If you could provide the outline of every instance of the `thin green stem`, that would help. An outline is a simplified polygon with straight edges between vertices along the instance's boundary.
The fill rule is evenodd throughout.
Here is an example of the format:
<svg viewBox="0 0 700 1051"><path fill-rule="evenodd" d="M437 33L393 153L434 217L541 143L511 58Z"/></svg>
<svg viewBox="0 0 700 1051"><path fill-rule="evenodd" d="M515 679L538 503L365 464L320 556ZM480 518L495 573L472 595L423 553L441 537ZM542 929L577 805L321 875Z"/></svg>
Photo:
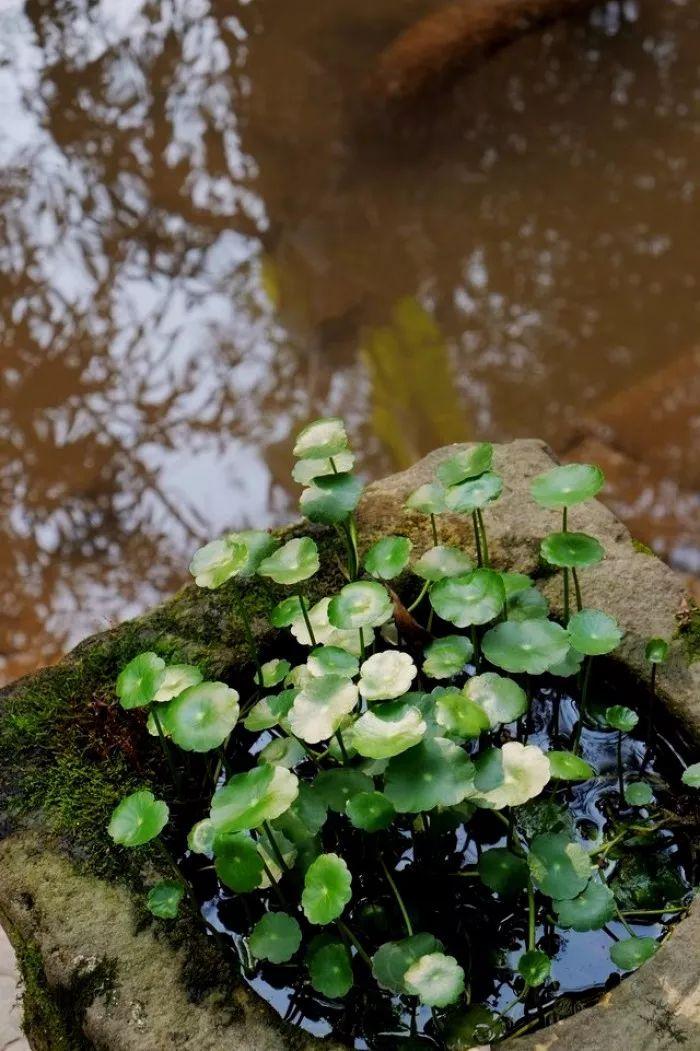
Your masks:
<svg viewBox="0 0 700 1051"><path fill-rule="evenodd" d="M635 933L629 925L626 920L618 905L615 902L615 910L619 920L622 924L627 932L631 937L636 937Z"/></svg>
<svg viewBox="0 0 700 1051"><path fill-rule="evenodd" d="M623 910L622 915L627 917L655 915L673 914L688 911L689 905L678 906L655 909Z"/></svg>
<svg viewBox="0 0 700 1051"><path fill-rule="evenodd" d="M351 576L353 580L357 578L359 566L359 560L357 538L357 529L355 520L353 515L349 515L346 526L349 538L352 556Z"/></svg>
<svg viewBox="0 0 700 1051"><path fill-rule="evenodd" d="M370 969L372 968L372 960L352 931L341 919L335 921L338 928L348 939L356 949L359 955Z"/></svg>
<svg viewBox="0 0 700 1051"><path fill-rule="evenodd" d="M363 632L363 630L361 627L357 630L359 631L360 653L360 657L363 662L366 658L366 650Z"/></svg>
<svg viewBox="0 0 700 1051"><path fill-rule="evenodd" d="M280 849L272 829L268 822L264 820L263 826L273 853L278 864L282 872L285 873L289 871L288 866Z"/></svg>
<svg viewBox="0 0 700 1051"><path fill-rule="evenodd" d="M534 888L532 880L529 876L527 889L528 897L528 948L531 952L536 946L536 914Z"/></svg>
<svg viewBox="0 0 700 1051"><path fill-rule="evenodd" d="M175 764L173 756L165 735L160 716L157 710L157 704L153 704L151 710L160 742L178 797L182 795L182 781L180 773Z"/></svg>
<svg viewBox="0 0 700 1051"><path fill-rule="evenodd" d="M569 570L565 568L563 571L563 612L564 626L568 625L570 609L569 582Z"/></svg>
<svg viewBox="0 0 700 1051"><path fill-rule="evenodd" d="M264 870L270 883L271 887L283 909L288 907L286 899L282 891L278 881L262 855L261 856L261 862Z"/></svg>
<svg viewBox="0 0 700 1051"><path fill-rule="evenodd" d="M618 731L617 744L617 767L619 787L620 800L624 802L624 776L622 760L622 740L623 736L622 731Z"/></svg>
<svg viewBox="0 0 700 1051"><path fill-rule="evenodd" d="M480 534L478 520L476 511L472 511L472 520L475 543L477 560L477 563L480 568L483 564L483 560L481 546Z"/></svg>
<svg viewBox="0 0 700 1051"><path fill-rule="evenodd" d="M577 572L575 568L572 568L572 576L574 585L577 608L579 612L583 609L582 596L580 585Z"/></svg>
<svg viewBox="0 0 700 1051"><path fill-rule="evenodd" d="M420 591L417 597L412 604L407 607L407 612L411 612L419 606L428 591L430 582L426 581Z"/></svg>
<svg viewBox="0 0 700 1051"><path fill-rule="evenodd" d="M349 762L349 756L340 730L337 730L335 734L340 750L344 765Z"/></svg>
<svg viewBox="0 0 700 1051"><path fill-rule="evenodd" d="M564 506L562 516L562 531L567 533L568 529L568 508Z"/></svg>
<svg viewBox="0 0 700 1051"><path fill-rule="evenodd" d="M438 546L439 540L437 529L436 519L435 514L431 513L430 516L431 527L433 542L434 546Z"/></svg>
<svg viewBox="0 0 700 1051"><path fill-rule="evenodd" d="M409 937L413 935L413 929L411 921L404 903L396 884L383 859L380 856L380 862L386 878L394 895L402 915L407 934Z"/></svg>
<svg viewBox="0 0 700 1051"><path fill-rule="evenodd" d="M302 615L312 647L316 647L316 641L312 625L309 616L305 600L300 591L297 591L296 593L300 603Z"/></svg>
<svg viewBox="0 0 700 1051"><path fill-rule="evenodd" d="M482 548L483 558L483 563L486 567L490 565L490 558L487 537L482 513L481 509L477 509L476 513L479 527L481 531Z"/></svg>

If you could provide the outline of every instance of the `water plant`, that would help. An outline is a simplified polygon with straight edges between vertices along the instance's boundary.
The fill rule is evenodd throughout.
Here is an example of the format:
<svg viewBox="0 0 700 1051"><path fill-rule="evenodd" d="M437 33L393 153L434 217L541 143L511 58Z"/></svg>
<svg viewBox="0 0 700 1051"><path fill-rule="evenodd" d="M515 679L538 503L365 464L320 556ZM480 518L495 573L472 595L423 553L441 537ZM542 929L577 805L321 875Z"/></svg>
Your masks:
<svg viewBox="0 0 700 1051"><path fill-rule="evenodd" d="M436 477L407 497L407 510L430 517L432 546L418 553L408 535L381 536L361 556L355 513L362 491L342 420L311 423L296 439L294 477L302 485L301 510L313 526L335 530L342 541L341 584L312 604L308 584L321 570L321 533L281 540L257 530L231 534L198 550L190 566L198 588L229 589L247 635L253 671L238 668L235 682L206 680L200 669L150 652L135 655L116 679L116 696L129 719L144 710L173 773L172 807L145 788L118 804L108 827L115 844L132 849L156 844L173 874L148 890L147 906L155 917L172 921L186 897L195 902L200 873L216 880L221 910L231 910L243 975L261 988L280 983L316 999L316 1017L341 998L372 1011L397 1046L470 1047L474 1041L493 1042L541 1022L557 994L557 947L587 931L610 941L610 968L630 971L654 954L663 919L688 907L689 889L667 848L673 840L674 815L655 801L670 789L648 749L642 764L624 739L640 730L637 711L619 704L588 703L592 661L615 650L623 636L614 616L584 606L578 573L605 557L597 539L568 529L568 509L597 494L603 475L592 465L567 465L533 479L532 494L542 507L562 510L561 529L542 539L541 559L564 572L564 617L558 621L530 576L497 567L482 513L504 492L487 442L462 449L438 465ZM260 657L239 583L256 575L274 583L278 594L268 616L277 641ZM635 916L635 866L648 857L670 868L672 892L651 891L642 916ZM465 515L473 534L477 565L457 544L440 544L438 516ZM587 838L577 800L587 793L605 793L606 809L597 838ZM483 939L497 940L505 930L497 988L490 987L480 955ZM601 737L615 746L617 791L611 799ZM667 657L666 643L654 639L647 648L653 697L656 665ZM700 787L697 763L682 773L686 788ZM654 709L647 706L647 744L653 739ZM560 726L562 683L572 684ZM184 838L179 813L196 817ZM447 920L432 900L454 903ZM569 610L569 573L578 609ZM658 831L668 829L660 857Z"/></svg>

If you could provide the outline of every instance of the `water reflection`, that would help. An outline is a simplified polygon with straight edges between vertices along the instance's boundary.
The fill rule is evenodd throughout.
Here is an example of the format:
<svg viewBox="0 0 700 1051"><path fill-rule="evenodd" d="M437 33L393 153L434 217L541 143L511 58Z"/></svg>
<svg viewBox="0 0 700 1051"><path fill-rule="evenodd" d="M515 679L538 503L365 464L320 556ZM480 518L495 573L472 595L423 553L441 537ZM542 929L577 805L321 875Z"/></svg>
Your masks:
<svg viewBox="0 0 700 1051"><path fill-rule="evenodd" d="M698 15L681 2L639 12L631 5L608 5L593 16L525 39L439 97L406 112L385 114L364 87L379 50L425 5L397 0L328 3L110 0L10 0L0 8L0 285L3 354L0 359L2 660L6 678L54 655L77 638L145 606L176 585L193 545L226 526L276 522L288 515L296 495L288 484L289 436L302 422L325 411L344 414L371 474L405 464L442 440L539 434L562 450L611 436L586 423L608 399L685 355L697 333L695 173L699 159ZM690 568L697 564L697 428L687 393L695 371L658 395L688 426L668 430L666 453L654 459L644 491L652 494L643 537ZM678 492L683 521L668 529L668 485ZM614 445L629 458L628 426L618 412ZM632 443L631 463L647 465L647 450ZM659 463L671 463L673 475L664 490Z"/></svg>

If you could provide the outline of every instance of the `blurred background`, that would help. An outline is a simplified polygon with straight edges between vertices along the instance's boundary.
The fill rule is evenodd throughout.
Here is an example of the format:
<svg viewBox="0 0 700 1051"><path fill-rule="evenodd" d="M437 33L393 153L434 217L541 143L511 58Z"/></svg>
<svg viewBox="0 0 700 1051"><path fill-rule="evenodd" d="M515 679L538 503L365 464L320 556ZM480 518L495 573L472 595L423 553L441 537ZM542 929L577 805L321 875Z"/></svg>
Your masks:
<svg viewBox="0 0 700 1051"><path fill-rule="evenodd" d="M387 105L372 76L382 49L438 0L102 0L0 0L0 682L53 659L77 640L148 607L183 581L192 549L228 528L271 525L294 517L298 493L289 476L293 432L319 414L343 414L368 479L405 466L438 444L459 440L542 436L561 457L595 459L609 475L606 499L639 537L691 579L700 571L700 405L698 259L700 220L700 13L683 0L610 3L522 38L484 64L402 106Z"/></svg>

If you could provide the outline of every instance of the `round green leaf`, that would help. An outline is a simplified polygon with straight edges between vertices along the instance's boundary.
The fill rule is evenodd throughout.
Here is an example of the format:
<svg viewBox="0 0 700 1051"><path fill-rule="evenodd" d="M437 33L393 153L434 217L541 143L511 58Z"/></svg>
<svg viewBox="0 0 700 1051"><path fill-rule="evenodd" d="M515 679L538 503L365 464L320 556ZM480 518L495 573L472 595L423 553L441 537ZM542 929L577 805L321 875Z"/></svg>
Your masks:
<svg viewBox="0 0 700 1051"><path fill-rule="evenodd" d="M166 665L164 660L156 654L151 652L145 652L138 655L127 664L118 676L116 683L116 693L122 707L126 709L131 709L144 706L153 701L157 691L162 684L166 673Z"/></svg>
<svg viewBox="0 0 700 1051"><path fill-rule="evenodd" d="M389 827L396 812L392 804L383 793L376 791L359 793L351 798L346 805L346 813L353 826L369 833L380 831Z"/></svg>
<svg viewBox="0 0 700 1051"><path fill-rule="evenodd" d="M362 714L352 728L352 745L361 756L374 759L386 759L400 754L416 745L424 737L426 725L418 708L402 705L383 705Z"/></svg>
<svg viewBox="0 0 700 1051"><path fill-rule="evenodd" d="M527 711L528 704L526 692L513 680L492 672L488 672L470 678L463 688L465 695L483 709L489 719L490 727L494 729L501 725L513 722Z"/></svg>
<svg viewBox="0 0 700 1051"><path fill-rule="evenodd" d="M285 963L292 958L299 948L302 937L301 929L296 919L284 912L268 912L255 925L248 939L248 946L253 956L258 959L267 960L275 964Z"/></svg>
<svg viewBox="0 0 700 1051"><path fill-rule="evenodd" d="M482 641L483 654L490 663L512 673L527 673L535 675L543 674L550 666L558 663L566 658L569 648L568 633L559 625L548 620L534 619L520 622L509 621L497 624L486 632Z"/></svg>
<svg viewBox="0 0 700 1051"><path fill-rule="evenodd" d="M272 739L261 751L258 756L258 763L266 763L292 769L306 758L307 753L300 741L293 737L285 737Z"/></svg>
<svg viewBox="0 0 700 1051"><path fill-rule="evenodd" d="M314 645L331 645L347 650L350 654L358 655L360 651L359 632L355 629L341 630L330 624L328 617L331 599L327 597L315 604L308 612L308 617L312 627L314 637L312 642L305 620L301 614L295 617L291 625L291 631L293 635L301 645L309 646ZM373 629L363 628L365 645L371 644L373 636Z"/></svg>
<svg viewBox="0 0 700 1051"><path fill-rule="evenodd" d="M593 873L593 866L588 852L579 844L571 840L564 834L546 834L535 837L531 843L528 861L533 880L542 892L555 899L572 899L583 891Z"/></svg>
<svg viewBox="0 0 700 1051"><path fill-rule="evenodd" d="M566 532L556 532L545 537L541 543L540 552L543 559L551 565L564 568L581 568L591 566L603 560L605 553L603 547L596 539L584 533Z"/></svg>
<svg viewBox="0 0 700 1051"><path fill-rule="evenodd" d="M312 458L300 460L293 466L292 477L299 485L308 486L314 479L338 473L347 473L353 470L355 459L354 455L346 450L330 458Z"/></svg>
<svg viewBox="0 0 700 1051"><path fill-rule="evenodd" d="M580 652L590 656L606 654L615 649L619 644L622 638L622 633L615 618L601 611L592 609L584 609L572 616L569 621L568 628L571 644Z"/></svg>
<svg viewBox="0 0 700 1051"><path fill-rule="evenodd" d="M302 492L300 500L300 510L305 517L314 523L329 524L336 524L344 521L356 508L363 490L362 482L352 473L344 473L316 478L312 484Z"/></svg>
<svg viewBox="0 0 700 1051"><path fill-rule="evenodd" d="M293 454L296 459L323 459L332 458L346 450L348 446L348 440L343 420L335 417L317 419L303 428L297 436L293 450Z"/></svg>
<svg viewBox="0 0 700 1051"><path fill-rule="evenodd" d="M621 705L616 705L606 709L605 714L606 721L609 726L623 733L629 733L636 727L639 721L639 717L633 710Z"/></svg>
<svg viewBox="0 0 700 1051"><path fill-rule="evenodd" d="M385 793L399 813L428 811L439 805L448 806L461 802L473 789L474 765L463 750L459 746L444 738L436 737L423 740L416 746L390 760L385 777Z"/></svg>
<svg viewBox="0 0 700 1051"><path fill-rule="evenodd" d="M359 684L359 692L367 701L390 700L401 696L410 690L411 684L418 672L409 654L396 650L387 650L373 655L363 662L360 669L361 676Z"/></svg>
<svg viewBox="0 0 700 1051"><path fill-rule="evenodd" d="M310 652L307 662L307 666L312 675L319 677L330 675L340 675L350 679L359 672L359 662L356 656L337 646L320 646Z"/></svg>
<svg viewBox="0 0 700 1051"><path fill-rule="evenodd" d="M388 536L381 539L372 545L365 556L364 567L369 574L380 579L389 580L399 575L407 567L413 543L407 538L402 536Z"/></svg>
<svg viewBox="0 0 700 1051"><path fill-rule="evenodd" d="M241 572L248 559L248 552L245 544L231 540L225 537L206 544L195 552L189 566L189 570L197 585L202 588L215 589Z"/></svg>
<svg viewBox="0 0 700 1051"><path fill-rule="evenodd" d="M334 853L328 853L320 855L307 869L301 901L303 911L309 922L318 925L324 925L330 923L341 915L352 896L351 888L352 878L345 861Z"/></svg>
<svg viewBox="0 0 700 1051"><path fill-rule="evenodd" d="M228 887L238 893L246 893L258 888L261 884L264 872L263 862L256 843L246 832L239 832L227 835L216 835L214 840L215 868L218 878Z"/></svg>
<svg viewBox="0 0 700 1051"><path fill-rule="evenodd" d="M314 787L325 804L332 810L338 813L345 813L348 801L359 793L373 792L374 788L374 782L368 775L357 769L346 768L319 772L314 782Z"/></svg>
<svg viewBox="0 0 700 1051"><path fill-rule="evenodd" d="M549 674L559 677L571 677L579 673L581 664L584 659L584 655L580 653L572 647L569 647L566 656L560 661L549 666L547 670Z"/></svg>
<svg viewBox="0 0 700 1051"><path fill-rule="evenodd" d="M274 827L284 833L292 842L298 846L310 838L314 837L322 828L327 818L327 804L316 787L300 782L298 796L285 813L274 820Z"/></svg>
<svg viewBox="0 0 700 1051"><path fill-rule="evenodd" d="M280 540L265 530L248 529L228 534L226 538L230 544L243 544L246 549L246 560L236 574L242 578L250 578L257 572L260 562L280 546Z"/></svg>
<svg viewBox="0 0 700 1051"><path fill-rule="evenodd" d="M287 585L292 585L307 579L315 574L320 566L317 546L314 540L308 537L303 537L290 540L266 558L262 560L258 568L259 575L269 578L280 584Z"/></svg>
<svg viewBox="0 0 700 1051"><path fill-rule="evenodd" d="M528 874L528 866L524 859L520 858L504 847L491 849L483 852L478 863L478 872L483 883L491 890L502 896L511 896L517 894L527 886Z"/></svg>
<svg viewBox="0 0 700 1051"><path fill-rule="evenodd" d="M499 810L507 806L518 806L540 794L550 779L550 768L546 755L536 745L525 745L516 741L507 741L501 749L493 748L483 753L476 761L475 785L476 793L474 800L479 806Z"/></svg>
<svg viewBox="0 0 700 1051"><path fill-rule="evenodd" d="M312 678L297 694L287 717L292 733L306 742L313 744L330 738L340 726L345 716L355 709L358 699L358 688L351 680L339 675L327 675L320 677Z"/></svg>
<svg viewBox="0 0 700 1051"><path fill-rule="evenodd" d="M445 487L453 486L471 478L475 478L490 470L492 462L493 446L489 443L479 443L459 452L445 460L439 465L436 472L439 480Z"/></svg>
<svg viewBox="0 0 700 1051"><path fill-rule="evenodd" d="M298 693L297 689L291 688L274 695L263 698L252 707L243 723L246 729L253 732L257 732L274 727L287 715Z"/></svg>
<svg viewBox="0 0 700 1051"><path fill-rule="evenodd" d="M445 503L449 511L469 514L485 506L499 497L504 487L500 476L492 472L486 472L479 477L452 486L446 490Z"/></svg>
<svg viewBox="0 0 700 1051"><path fill-rule="evenodd" d="M283 814L298 796L299 786L297 776L284 768L264 764L246 772L234 775L225 786L216 791L212 799L210 816L217 833L226 834L255 828Z"/></svg>
<svg viewBox="0 0 700 1051"><path fill-rule="evenodd" d="M169 703L167 711L167 724L172 740L181 748L188 751L206 752L218 747L226 740L238 720L239 712L239 696L237 691L219 682L203 682L185 690Z"/></svg>
<svg viewBox="0 0 700 1051"><path fill-rule="evenodd" d="M463 636L451 635L436 639L425 648L423 670L425 674L433 678L440 679L451 678L461 673L473 655L473 646L470 640Z"/></svg>
<svg viewBox="0 0 700 1051"><path fill-rule="evenodd" d="M444 545L437 545L425 551L413 566L413 572L420 578L429 582L433 582L469 573L473 567L471 560L465 553L458 548Z"/></svg>
<svg viewBox="0 0 700 1051"><path fill-rule="evenodd" d="M544 952L540 950L529 950L522 954L518 961L517 968L518 972L524 977L529 986L533 987L537 987L542 984L549 976L551 972L551 961L549 956Z"/></svg>
<svg viewBox="0 0 700 1051"><path fill-rule="evenodd" d="M302 600L308 611L308 604L300 596L292 595L279 602L272 610L270 616L270 622L274 627L281 628L290 627L296 619L303 618L302 609Z"/></svg>
<svg viewBox="0 0 700 1051"><path fill-rule="evenodd" d="M177 917L179 906L185 892L185 888L181 883L173 881L161 881L152 887L147 895L146 904L148 909L154 916L164 919L173 919Z"/></svg>
<svg viewBox="0 0 700 1051"><path fill-rule="evenodd" d="M600 929L614 917L616 911L614 895L605 883L598 877L593 877L581 893L572 899L554 900L552 904L557 918L557 926L582 932Z"/></svg>
<svg viewBox="0 0 700 1051"><path fill-rule="evenodd" d="M533 588L533 581L528 575L516 572L510 572L502 571L500 575L503 582L507 600L519 592Z"/></svg>
<svg viewBox="0 0 700 1051"><path fill-rule="evenodd" d="M546 508L558 508L569 507L593 498L600 490L604 483L604 474L597 466L586 464L571 464L556 467L535 477L531 484L531 493L536 502Z"/></svg>
<svg viewBox="0 0 700 1051"><path fill-rule="evenodd" d="M404 975L404 984L408 993L419 997L421 1003L434 1007L443 1007L456 1002L464 994L464 971L455 958L439 952L423 955L408 968Z"/></svg>
<svg viewBox="0 0 700 1051"><path fill-rule="evenodd" d="M653 664L664 663L668 656L669 646L667 642L660 638L651 638L648 642L645 648L645 656L646 660Z"/></svg>
<svg viewBox="0 0 700 1051"><path fill-rule="evenodd" d="M648 806L652 804L654 796L651 784L641 781L626 784L624 793L625 801L632 806Z"/></svg>
<svg viewBox="0 0 700 1051"><path fill-rule="evenodd" d="M256 681L258 685L264 688L271 688L282 682L286 677L291 669L291 665L288 661L280 659L273 659L264 663L260 668L261 675L256 675Z"/></svg>
<svg viewBox="0 0 700 1051"><path fill-rule="evenodd" d="M468 574L441 580L434 584L429 594L431 606L441 618L461 628L487 623L499 614L505 603L505 593L503 583L499 574L489 569L477 569Z"/></svg>
<svg viewBox="0 0 700 1051"><path fill-rule="evenodd" d="M502 1016L478 1004L473 1004L465 1009L454 1013L447 1019L444 1031L447 1044L449 1051L465 1051L498 1042L506 1033L506 1025Z"/></svg>
<svg viewBox="0 0 700 1051"><path fill-rule="evenodd" d="M158 836L167 823L170 812L166 803L155 798L152 792L144 789L136 791L123 799L115 808L109 821L108 832L113 841L123 846L132 847L143 845Z"/></svg>
<svg viewBox="0 0 700 1051"><path fill-rule="evenodd" d="M214 848L215 830L209 818L205 818L197 822L190 830L187 837L188 848L194 853L212 857Z"/></svg>
<svg viewBox="0 0 700 1051"><path fill-rule="evenodd" d="M308 967L312 986L319 994L333 999L344 997L353 986L353 975L351 958L347 949L341 941L332 941L317 949L310 957Z"/></svg>
<svg viewBox="0 0 700 1051"><path fill-rule="evenodd" d="M487 714L481 706L456 688L447 689L438 696L435 703L435 714L437 723L449 735L465 739L471 739L479 737L481 733L490 728L490 722Z"/></svg>
<svg viewBox="0 0 700 1051"><path fill-rule="evenodd" d="M445 491L442 485L435 483L427 483L415 490L407 499L405 505L407 509L418 511L427 515L437 515L442 513L446 510L445 501Z"/></svg>
<svg viewBox="0 0 700 1051"><path fill-rule="evenodd" d="M578 781L587 780L595 776L595 770L584 760L570 751L551 751L547 754L552 778L569 781Z"/></svg>
<svg viewBox="0 0 700 1051"><path fill-rule="evenodd" d="M160 703L169 701L177 696L187 688L196 685L202 681L203 676L199 668L185 664L166 666L164 676L153 697L153 701Z"/></svg>
<svg viewBox="0 0 700 1051"><path fill-rule="evenodd" d="M404 977L408 969L422 957L442 950L443 946L433 935L421 932L400 940L387 942L380 946L372 958L372 969L374 977L380 986L398 994L409 992L404 983Z"/></svg>
<svg viewBox="0 0 700 1051"><path fill-rule="evenodd" d="M651 958L657 951L658 945L652 937L630 937L614 944L610 949L610 956L614 964L621 970L634 970Z"/></svg>
<svg viewBox="0 0 700 1051"><path fill-rule="evenodd" d="M507 620L520 621L536 619L546 619L549 614L549 605L544 595L535 586L515 592L506 601L506 610Z"/></svg>
<svg viewBox="0 0 700 1051"><path fill-rule="evenodd" d="M377 582L367 581L357 581L345 585L337 595L331 599L328 609L328 618L331 625L339 629L348 630L380 626L393 616L393 606L389 595L385 587Z"/></svg>
<svg viewBox="0 0 700 1051"><path fill-rule="evenodd" d="M686 786L697 789L700 789L700 762L687 766L682 775L682 781Z"/></svg>

